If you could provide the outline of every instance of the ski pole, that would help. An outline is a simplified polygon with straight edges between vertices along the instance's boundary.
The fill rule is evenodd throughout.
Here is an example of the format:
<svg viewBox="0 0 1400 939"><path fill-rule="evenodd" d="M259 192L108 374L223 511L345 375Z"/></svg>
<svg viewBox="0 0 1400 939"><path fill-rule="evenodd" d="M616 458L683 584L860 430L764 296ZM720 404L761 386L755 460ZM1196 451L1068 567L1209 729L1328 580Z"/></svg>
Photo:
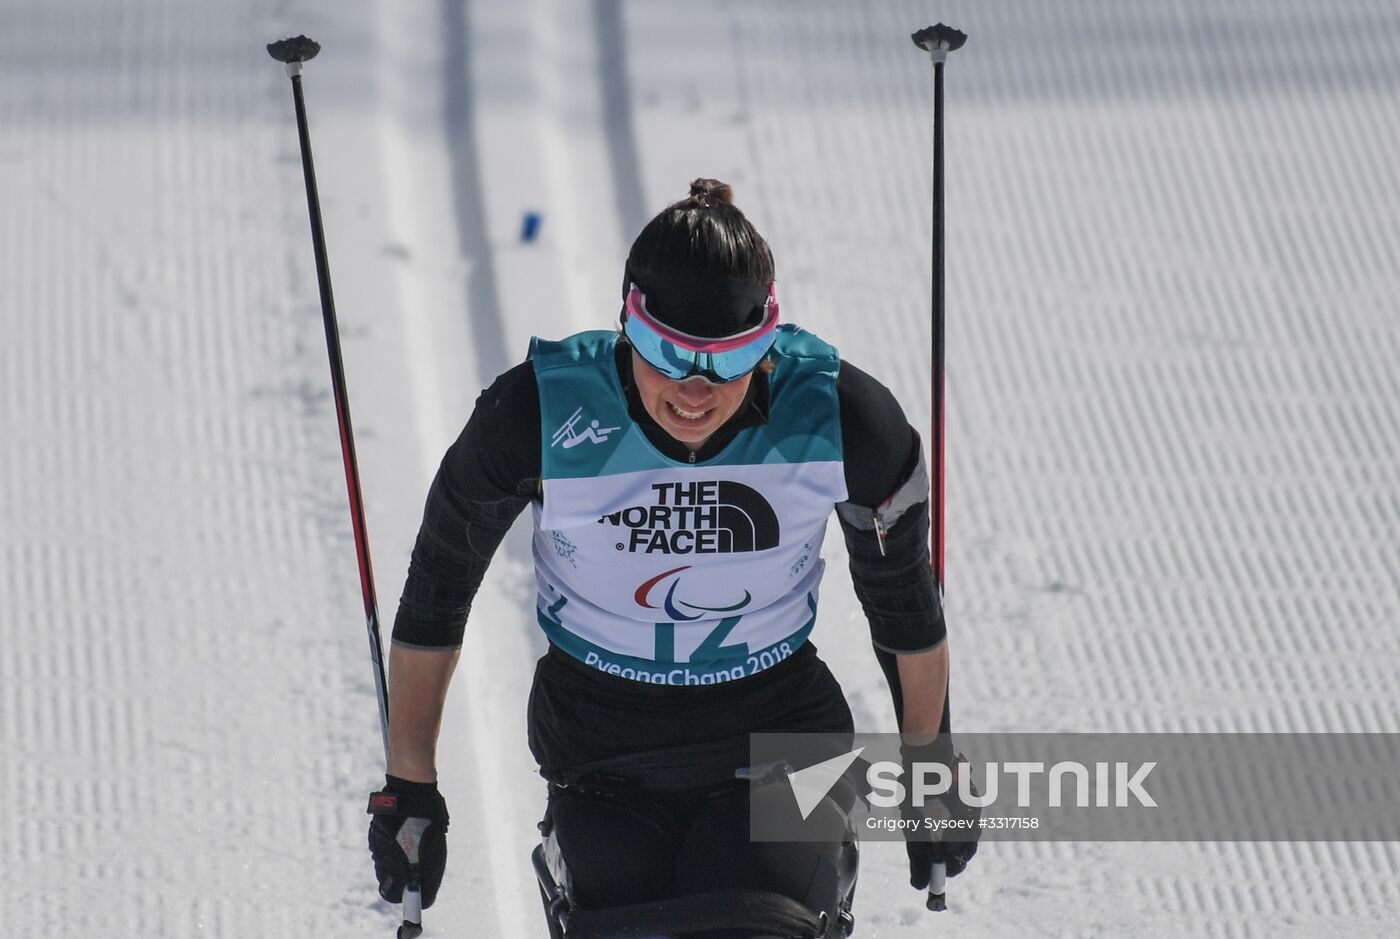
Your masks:
<svg viewBox="0 0 1400 939"><path fill-rule="evenodd" d="M943 595L945 546L944 518L945 470L944 432L945 426L945 252L943 96L944 92L944 67L948 53L962 47L967 38L965 33L940 23L914 32L911 37L917 46L930 54L934 74L932 238L932 418L931 439L932 487L930 505L932 567L940 599ZM941 911L946 909L945 887L946 864L934 863L926 905L929 910Z"/></svg>
<svg viewBox="0 0 1400 939"><path fill-rule="evenodd" d="M269 56L285 65L292 87L317 275L341 445L375 685L383 746L387 763L389 743L387 686L377 604L349 402L313 161L302 83L303 64L316 56L320 50L319 44L303 35L267 44ZM411 856L412 876L403 896L404 920L398 931L398 939L414 939L421 934L421 899L417 882L416 844Z"/></svg>

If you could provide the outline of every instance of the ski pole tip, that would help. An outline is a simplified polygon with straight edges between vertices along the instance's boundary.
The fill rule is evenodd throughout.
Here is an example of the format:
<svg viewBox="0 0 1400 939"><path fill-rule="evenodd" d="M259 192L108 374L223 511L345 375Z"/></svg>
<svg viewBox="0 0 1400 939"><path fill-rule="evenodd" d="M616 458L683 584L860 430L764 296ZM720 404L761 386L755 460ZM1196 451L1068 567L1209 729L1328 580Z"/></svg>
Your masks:
<svg viewBox="0 0 1400 939"><path fill-rule="evenodd" d="M415 885L405 888L403 899L403 920L397 932L397 939L417 939L422 933L422 915L421 894Z"/></svg>
<svg viewBox="0 0 1400 939"><path fill-rule="evenodd" d="M932 868L931 876L926 903L926 908L931 911L940 912L946 910L946 865L942 863L935 863Z"/></svg>
<svg viewBox="0 0 1400 939"><path fill-rule="evenodd" d="M316 56L320 50L320 44L302 34L295 37L286 38L267 44L266 48L269 54L273 59L286 64L308 61Z"/></svg>

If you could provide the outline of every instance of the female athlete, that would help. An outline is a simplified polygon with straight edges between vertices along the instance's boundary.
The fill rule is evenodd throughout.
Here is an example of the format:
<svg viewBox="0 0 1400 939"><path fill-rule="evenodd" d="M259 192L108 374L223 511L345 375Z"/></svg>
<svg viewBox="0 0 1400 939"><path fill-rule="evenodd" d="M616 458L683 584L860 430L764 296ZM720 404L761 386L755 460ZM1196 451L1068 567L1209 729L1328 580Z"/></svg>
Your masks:
<svg viewBox="0 0 1400 939"><path fill-rule="evenodd" d="M750 788L734 778L748 762L748 734L762 732L852 733L852 715L812 639L824 566L820 551L828 518L836 510L874 650L892 691L897 724L905 734L948 735L948 651L928 550L929 482L920 441L891 392L820 339L782 319L770 249L717 180L696 180L688 198L669 206L647 224L630 249L621 288L620 328L579 333L559 341L533 340L528 360L504 373L486 390L432 483L394 628L389 675L390 751L385 788L372 797L370 843L382 896L397 903L412 873L397 837L407 818L425 819L418 876L424 906L431 905L443 878L448 815L436 783L435 751L443 706L473 598L501 538L526 505L533 510L537 619L550 644L537 665L529 705L529 745L549 786L544 826L568 868L570 901L580 908L602 909L671 897L747 888L779 893L833 917L848 888L838 845L760 844L749 841ZM926 887L935 860L960 873L977 843L910 843L911 882Z"/></svg>

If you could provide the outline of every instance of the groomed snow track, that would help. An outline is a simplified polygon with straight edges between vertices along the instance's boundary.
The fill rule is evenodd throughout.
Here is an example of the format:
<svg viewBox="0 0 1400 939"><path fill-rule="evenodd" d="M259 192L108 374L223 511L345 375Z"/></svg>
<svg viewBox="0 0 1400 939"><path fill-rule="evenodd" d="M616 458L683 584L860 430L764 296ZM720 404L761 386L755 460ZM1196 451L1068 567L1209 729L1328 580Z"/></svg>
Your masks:
<svg viewBox="0 0 1400 939"><path fill-rule="evenodd" d="M262 43L304 31L326 47L305 78L384 617L390 621L428 481L482 386L523 356L528 339L612 322L625 246L639 225L699 175L725 178L776 251L784 310L890 384L918 427L928 425L929 70L907 33L940 19L971 35L948 67L949 607L958 725L988 731L1398 732L1393 677L1400 669L1400 309L1400 184L1390 165L1400 146L1400 14L1392 2L884 3L637 0L232 0L195 9L171 0L10 0L0 36L0 553L0 935L95 937L389 936L395 912L373 896L361 803L381 764L287 82ZM857 911L861 936L1382 936L1400 931L1394 844L995 844L950 887L951 912L933 920L904 882L902 849L868 849ZM442 742L442 778L453 812L450 871L428 935L543 936L527 855L543 795L525 749L523 710L537 638L526 540L515 532L476 603ZM890 726L837 539L816 641L846 686L862 730ZM540 241L519 242L524 212L544 213Z"/></svg>

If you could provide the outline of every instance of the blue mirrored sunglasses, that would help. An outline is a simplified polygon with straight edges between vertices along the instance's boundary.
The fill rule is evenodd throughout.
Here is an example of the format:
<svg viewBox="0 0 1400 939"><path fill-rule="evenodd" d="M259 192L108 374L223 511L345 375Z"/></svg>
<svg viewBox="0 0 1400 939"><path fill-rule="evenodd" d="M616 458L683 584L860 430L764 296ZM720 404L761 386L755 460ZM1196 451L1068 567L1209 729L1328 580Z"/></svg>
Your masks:
<svg viewBox="0 0 1400 939"><path fill-rule="evenodd" d="M660 322L646 310L644 294L632 283L627 297L624 333L632 346L649 365L668 379L678 381L697 376L713 384L723 384L739 379L753 370L770 350L776 338L779 310L774 290L770 287L762 321L757 326L733 336L718 339L699 337L678 331Z"/></svg>

